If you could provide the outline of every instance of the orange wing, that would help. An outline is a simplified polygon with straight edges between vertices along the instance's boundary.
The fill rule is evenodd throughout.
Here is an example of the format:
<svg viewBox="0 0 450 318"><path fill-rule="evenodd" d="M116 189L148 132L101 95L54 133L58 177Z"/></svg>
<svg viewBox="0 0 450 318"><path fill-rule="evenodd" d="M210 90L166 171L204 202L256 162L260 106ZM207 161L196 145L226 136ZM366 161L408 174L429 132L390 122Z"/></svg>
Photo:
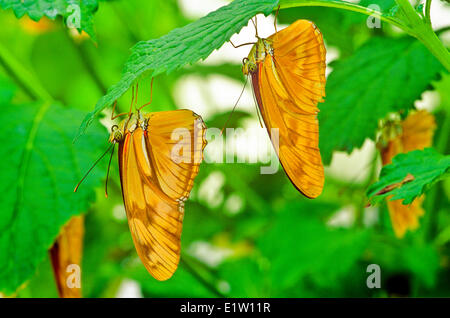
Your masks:
<svg viewBox="0 0 450 318"><path fill-rule="evenodd" d="M189 195L203 157L203 149L206 144L204 137L206 128L200 116L188 110L166 111L146 115L148 122L147 129L138 128L132 132L126 134L125 140L119 146L119 163L123 197L130 229L137 252L143 263L151 275L158 280L165 280L171 277L177 268L180 256L180 241L184 211L184 202Z"/></svg>
<svg viewBox="0 0 450 318"><path fill-rule="evenodd" d="M317 117L318 110L317 105L325 95L325 49L321 33L310 21L300 20L273 35L267 39L272 42L273 56L269 55L263 61L258 63L258 71L252 75L252 82L261 113L268 131L271 135L271 128L279 128L279 148L278 155L281 163L287 175L296 188L309 198L314 198L321 194L324 182L324 176L323 167L318 145L319 141L319 127Z"/></svg>

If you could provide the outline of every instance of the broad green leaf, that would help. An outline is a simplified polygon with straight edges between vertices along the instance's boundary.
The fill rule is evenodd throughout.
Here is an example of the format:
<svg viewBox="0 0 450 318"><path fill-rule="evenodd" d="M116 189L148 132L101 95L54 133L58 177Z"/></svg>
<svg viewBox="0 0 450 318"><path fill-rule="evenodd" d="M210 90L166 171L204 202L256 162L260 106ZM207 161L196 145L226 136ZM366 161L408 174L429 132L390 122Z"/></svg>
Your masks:
<svg viewBox="0 0 450 318"><path fill-rule="evenodd" d="M218 49L236 33L247 24L249 19L260 12L268 16L278 4L278 0L235 0L228 5L224 6L200 19L181 28L175 29L160 38L138 42L131 50L131 54L124 66L120 80L108 90L107 94L100 98L93 111L86 116L80 127L77 137L84 133L86 129L95 117L106 107L110 105L127 91L140 76L145 75L155 76L173 71L185 65L194 63L209 56L214 50Z"/></svg>
<svg viewBox="0 0 450 318"><path fill-rule="evenodd" d="M55 0L51 1L45 0L0 0L0 7L5 10L12 9L17 17L20 18L26 14L34 21L39 21L44 16L45 16L53 20L58 16L62 16L65 20L68 27L84 31L92 37L95 41L95 35L93 27L93 15L98 7L98 0Z"/></svg>
<svg viewBox="0 0 450 318"><path fill-rule="evenodd" d="M320 147L323 160L325 164L330 163L333 150L342 150L350 153L355 147L360 148L366 138L374 139L379 120L385 117L388 113L411 108L413 104L438 76L443 68L434 56L419 42L412 38L374 38L359 49L349 58L332 63L333 70L327 81L325 102L320 105L319 121L320 125Z"/></svg>
<svg viewBox="0 0 450 318"><path fill-rule="evenodd" d="M58 234L61 226L67 222L71 216L85 212L95 197L93 187L99 185L104 169L99 173L94 170L84 182L77 193L73 192L74 187L93 162L100 156L106 145L106 130L98 123L93 126L92 134L80 139L76 145L71 144L76 128L77 119L83 118L81 112L64 108L56 104L34 104L14 105L2 104L3 123L0 130L0 139L1 145L0 190L2 194L0 205L0 292L11 294L23 283L32 276L40 262L48 255L47 251Z"/></svg>
<svg viewBox="0 0 450 318"><path fill-rule="evenodd" d="M381 171L379 181L371 185L367 191L367 195L372 203L379 202L387 196L392 196L391 200L403 200L403 204L409 204L417 197L423 194L430 187L435 183L448 175L448 171L450 167L450 155L445 156L430 148L425 149L412 151L405 154L400 154L393 158L392 163L383 167ZM406 175L413 175L413 180L404 182ZM386 187L390 187L394 185L393 189L387 192L383 191ZM381 190L381 194L377 195Z"/></svg>

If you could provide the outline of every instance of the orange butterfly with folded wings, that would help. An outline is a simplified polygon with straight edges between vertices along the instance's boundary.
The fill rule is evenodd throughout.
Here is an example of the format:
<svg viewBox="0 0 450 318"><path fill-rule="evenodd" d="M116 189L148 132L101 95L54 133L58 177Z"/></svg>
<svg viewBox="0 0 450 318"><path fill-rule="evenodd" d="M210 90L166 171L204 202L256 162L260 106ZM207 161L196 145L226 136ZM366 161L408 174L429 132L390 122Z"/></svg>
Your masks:
<svg viewBox="0 0 450 318"><path fill-rule="evenodd" d="M188 198L199 170L199 166L203 159L203 151L206 144L205 134L206 127L201 117L190 110L180 110L155 112L142 115L140 110L149 103L137 108L135 113L131 112L134 96L133 87L133 98L129 112L110 117L113 119L125 114L128 116L119 124L112 127L109 140L112 144L111 160L115 145L118 144L118 157L122 194L129 226L138 255L148 271L153 277L159 280L166 280L170 278L177 268L180 257L180 243L184 210L184 203Z"/></svg>
<svg viewBox="0 0 450 318"><path fill-rule="evenodd" d="M286 28L266 38L260 38L256 32L257 41L252 48L248 56L243 62L243 73L250 76L257 105L282 166L293 185L308 198L315 198L321 194L324 183L324 172L319 147L319 125L317 117L318 110L317 103L322 102L325 95L325 74L326 64L325 60L326 52L322 36L318 29L312 22L305 20L298 20ZM278 129L279 139L276 145L273 141L272 128ZM249 43L236 46L232 43L235 48Z"/></svg>

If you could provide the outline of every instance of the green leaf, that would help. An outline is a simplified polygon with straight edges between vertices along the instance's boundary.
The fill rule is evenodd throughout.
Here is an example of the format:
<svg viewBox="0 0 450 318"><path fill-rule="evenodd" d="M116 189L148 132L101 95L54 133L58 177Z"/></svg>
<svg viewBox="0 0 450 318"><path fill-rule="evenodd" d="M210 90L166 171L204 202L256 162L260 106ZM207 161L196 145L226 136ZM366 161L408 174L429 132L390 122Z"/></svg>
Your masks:
<svg viewBox="0 0 450 318"><path fill-rule="evenodd" d="M0 135L1 150L0 177L2 181L0 188L2 194L0 208L0 292L11 294L23 283L32 276L38 265L43 259L59 232L61 226L67 222L71 216L85 212L95 197L93 188L98 185L104 174L104 169L98 174L95 169L84 182L77 193L73 192L74 187L92 163L98 158L106 144L106 130L98 123L93 126L92 134L80 139L76 146L71 143L76 129L76 119L81 119L83 113L56 105L32 103L21 105L2 105L2 116L6 119L1 126Z"/></svg>
<svg viewBox="0 0 450 318"><path fill-rule="evenodd" d="M55 0L51 1L45 0L0 0L0 7L5 10L12 9L17 17L20 18L26 14L34 21L39 21L44 16L45 16L53 20L58 16L62 16L65 20L68 27L74 27L80 30L84 30L95 42L95 35L93 27L93 14L97 11L98 5L97 0Z"/></svg>
<svg viewBox="0 0 450 318"><path fill-rule="evenodd" d="M194 63L209 56L214 50L218 49L236 33L247 24L249 19L259 13L269 15L278 4L278 0L235 0L228 5L224 6L200 19L181 28L175 29L160 38L138 42L133 48L130 56L124 66L120 81L109 88L107 94L100 98L93 111L86 116L79 129L77 137L83 134L92 121L101 111L123 95L140 76L147 75L156 76L164 72L168 73L188 64Z"/></svg>
<svg viewBox="0 0 450 318"><path fill-rule="evenodd" d="M349 58L332 63L333 71L328 78L326 88L326 101L320 105L319 121L320 125L320 147L323 160L325 164L330 163L333 150L342 150L349 153L355 148L361 147L366 138L374 139L379 120L385 117L388 113L411 108L413 104L438 76L443 67L432 54L419 42L412 38L374 38L360 48Z"/></svg>
<svg viewBox="0 0 450 318"><path fill-rule="evenodd" d="M394 157L392 163L383 167L381 171L379 181L371 185L367 191L367 195L372 203L379 202L388 196L393 196L390 200L403 200L403 204L409 204L417 197L423 194L430 187L435 183L445 177L450 167L450 155L445 156L430 148L412 151L405 154L400 154ZM402 182L409 173L415 178L412 181L406 182L390 191L377 195L381 191L387 187Z"/></svg>

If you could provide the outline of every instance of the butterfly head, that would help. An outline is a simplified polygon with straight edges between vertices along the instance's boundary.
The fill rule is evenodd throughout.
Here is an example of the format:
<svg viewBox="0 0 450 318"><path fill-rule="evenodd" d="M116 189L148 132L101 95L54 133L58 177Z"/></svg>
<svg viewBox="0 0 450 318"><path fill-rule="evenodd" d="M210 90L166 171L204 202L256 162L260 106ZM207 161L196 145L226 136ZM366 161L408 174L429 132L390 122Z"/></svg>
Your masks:
<svg viewBox="0 0 450 318"><path fill-rule="evenodd" d="M110 143L116 142L119 143L123 140L124 136L124 130L122 126L122 130L119 125L113 125L111 128L111 132L109 140Z"/></svg>
<svg viewBox="0 0 450 318"><path fill-rule="evenodd" d="M114 125L111 127L111 131L109 139L109 143L121 143L124 139L126 134L132 132L139 127L145 130L147 129L148 122L149 118L148 116L143 116L138 110L138 112L130 114L128 117L121 121L118 125Z"/></svg>

